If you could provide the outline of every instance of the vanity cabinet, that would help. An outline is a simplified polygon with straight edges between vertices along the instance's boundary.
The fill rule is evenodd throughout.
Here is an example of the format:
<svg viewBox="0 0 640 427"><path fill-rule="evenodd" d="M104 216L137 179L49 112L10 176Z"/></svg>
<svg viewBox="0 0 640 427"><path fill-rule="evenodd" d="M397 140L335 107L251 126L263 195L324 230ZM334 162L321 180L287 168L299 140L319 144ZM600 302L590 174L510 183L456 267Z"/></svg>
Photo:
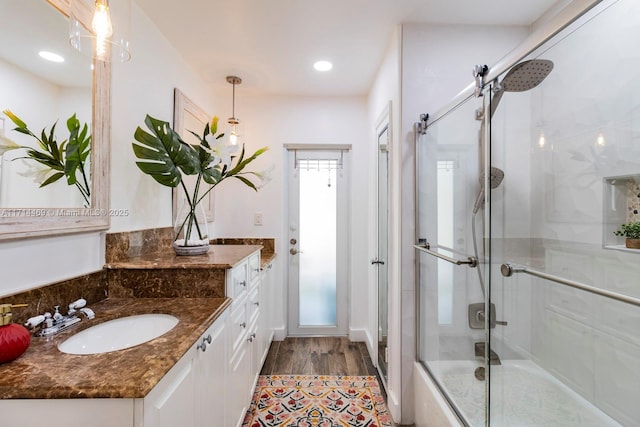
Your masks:
<svg viewBox="0 0 640 427"><path fill-rule="evenodd" d="M24 427L47 424L52 419L66 419L71 413L75 424L103 427L228 427L241 426L250 403L255 384L273 337L272 305L274 296L269 264L265 269L261 269L260 250L255 250L225 271L225 291L232 300L207 329L189 348L144 398L116 398L112 399L92 398L64 399L0 399L1 425ZM126 375L127 366L114 365L109 369L120 370ZM212 312L208 311L201 316L198 325ZM155 357L162 358L161 352L155 352ZM98 378L96 389L101 386Z"/></svg>
<svg viewBox="0 0 640 427"><path fill-rule="evenodd" d="M143 427L204 426L225 426L225 408L227 399L226 372L228 312L224 312L210 327L142 401L143 411L143 421L134 425Z"/></svg>
<svg viewBox="0 0 640 427"><path fill-rule="evenodd" d="M256 328L254 324L259 314L259 305L257 298L260 282L260 252L258 251L247 257L244 261L233 268L233 283L233 290L240 292L233 295L230 330L230 340L233 344L229 347L229 382L231 395L229 399L229 426L241 426L246 412L250 403L254 384L255 370L252 351L256 335ZM247 286L240 287L235 284L243 281Z"/></svg>
<svg viewBox="0 0 640 427"><path fill-rule="evenodd" d="M0 412L3 426L27 427L49 424L51 420L72 418L74 424L96 427L227 427L225 407L229 398L227 376L227 331L229 317L228 308L188 350L184 355L144 398L96 399L12 399L0 400ZM203 351L203 339L206 345Z"/></svg>

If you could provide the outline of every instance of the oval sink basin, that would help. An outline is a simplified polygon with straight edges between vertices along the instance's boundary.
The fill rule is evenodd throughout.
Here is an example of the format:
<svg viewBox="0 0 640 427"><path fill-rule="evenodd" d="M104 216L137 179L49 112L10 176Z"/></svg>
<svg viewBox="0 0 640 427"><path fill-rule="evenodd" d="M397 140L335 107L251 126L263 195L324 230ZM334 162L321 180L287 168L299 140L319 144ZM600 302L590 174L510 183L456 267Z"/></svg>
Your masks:
<svg viewBox="0 0 640 427"><path fill-rule="evenodd" d="M77 333L58 345L58 349L63 353L83 355L104 353L129 348L147 342L164 334L172 329L179 322L176 317L165 314L142 314L119 318L96 325Z"/></svg>

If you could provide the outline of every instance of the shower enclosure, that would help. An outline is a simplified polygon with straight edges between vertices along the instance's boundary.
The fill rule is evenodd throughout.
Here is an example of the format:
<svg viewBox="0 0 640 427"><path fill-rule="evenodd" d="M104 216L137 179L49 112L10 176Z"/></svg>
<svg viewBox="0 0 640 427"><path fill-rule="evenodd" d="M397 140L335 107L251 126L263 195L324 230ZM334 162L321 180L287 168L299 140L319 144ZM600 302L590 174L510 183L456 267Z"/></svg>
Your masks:
<svg viewBox="0 0 640 427"><path fill-rule="evenodd" d="M640 7L637 0L604 1L549 40L535 46L504 69L504 73L483 80L480 66L478 96L472 95L434 116L417 140L417 192L418 350L419 360L464 426L640 426L640 249L626 249L624 238L613 233L623 224L640 220Z"/></svg>

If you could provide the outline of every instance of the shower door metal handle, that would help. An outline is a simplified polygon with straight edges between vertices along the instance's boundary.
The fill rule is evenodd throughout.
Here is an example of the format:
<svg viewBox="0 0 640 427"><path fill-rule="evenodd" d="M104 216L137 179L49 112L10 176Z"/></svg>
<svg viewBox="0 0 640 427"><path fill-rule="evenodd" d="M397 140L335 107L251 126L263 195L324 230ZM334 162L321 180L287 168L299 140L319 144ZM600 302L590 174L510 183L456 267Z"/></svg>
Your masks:
<svg viewBox="0 0 640 427"><path fill-rule="evenodd" d="M501 272L504 277L510 277L515 273L523 273L571 287L598 295L618 301L634 305L640 307L640 299L599 288L543 272L534 270L523 266L517 266L507 263L501 265Z"/></svg>
<svg viewBox="0 0 640 427"><path fill-rule="evenodd" d="M425 245L414 245L414 248L433 256L451 263L457 265L468 265L470 268L477 267L478 263L478 259L476 257L470 256L465 260L461 260L455 259L439 253L435 251L430 250L430 246L428 243Z"/></svg>

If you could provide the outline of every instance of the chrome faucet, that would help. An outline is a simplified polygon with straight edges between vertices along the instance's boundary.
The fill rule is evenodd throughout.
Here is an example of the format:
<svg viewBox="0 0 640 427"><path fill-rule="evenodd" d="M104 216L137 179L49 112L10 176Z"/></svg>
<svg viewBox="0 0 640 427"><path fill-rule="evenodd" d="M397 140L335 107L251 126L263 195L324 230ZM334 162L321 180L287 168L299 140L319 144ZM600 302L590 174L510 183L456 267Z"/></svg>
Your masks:
<svg viewBox="0 0 640 427"><path fill-rule="evenodd" d="M35 330L40 325L40 329L33 335L44 337L54 335L80 322L82 319L75 314L80 313L88 320L93 319L95 315L94 311L87 307L85 307L86 303L86 299L79 299L68 305L69 309L66 315L61 314L59 305L54 306L54 313L46 312L41 315L35 316L27 320L25 327Z"/></svg>

